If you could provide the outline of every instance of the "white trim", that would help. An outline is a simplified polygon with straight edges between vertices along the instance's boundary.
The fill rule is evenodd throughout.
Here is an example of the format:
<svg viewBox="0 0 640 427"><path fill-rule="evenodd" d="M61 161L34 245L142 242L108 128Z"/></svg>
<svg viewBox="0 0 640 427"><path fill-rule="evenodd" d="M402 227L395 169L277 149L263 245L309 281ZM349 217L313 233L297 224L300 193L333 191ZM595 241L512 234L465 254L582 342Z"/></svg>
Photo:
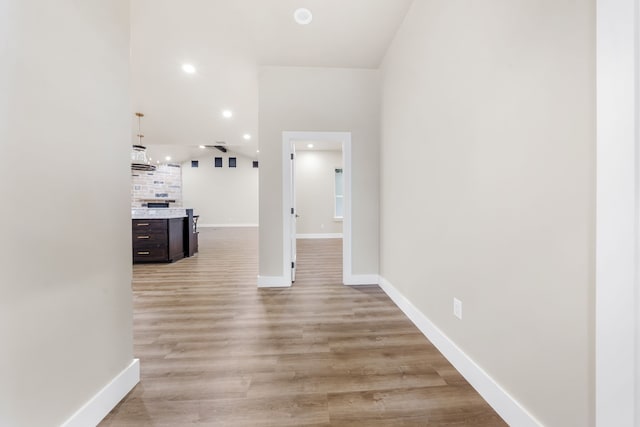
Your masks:
<svg viewBox="0 0 640 427"><path fill-rule="evenodd" d="M350 275L344 279L344 285L352 286L375 285L379 284L380 277L376 274L362 274L360 275Z"/></svg>
<svg viewBox="0 0 640 427"><path fill-rule="evenodd" d="M343 238L343 234L341 233L331 233L319 234L315 234L311 233L313 234L296 234L296 238L299 239L332 239Z"/></svg>
<svg viewBox="0 0 640 427"><path fill-rule="evenodd" d="M640 172L638 165L638 118L640 111L638 104L638 0L597 0L596 8L597 20L597 89L596 220L595 373L596 395L595 415L597 427L631 427L640 425L640 325L640 308L638 284L638 226L639 216L638 176Z"/></svg>
<svg viewBox="0 0 640 427"><path fill-rule="evenodd" d="M283 276L258 276L258 280L257 282L259 288L278 288L291 287L292 284L290 278Z"/></svg>
<svg viewBox="0 0 640 427"><path fill-rule="evenodd" d="M103 388L69 418L61 427L80 427L95 426L99 424L109 413L135 386L140 380L140 366L139 359L133 359L129 365L115 377Z"/></svg>
<svg viewBox="0 0 640 427"><path fill-rule="evenodd" d="M510 426L527 427L537 427L543 425L524 408L505 390L496 382L478 365L466 354L443 332L436 326L420 311L398 290L388 281L380 276L380 286L384 291L426 337L465 378L488 403Z"/></svg>
<svg viewBox="0 0 640 427"><path fill-rule="evenodd" d="M343 183L344 187L343 192L343 246L343 283L348 282L353 273L352 268L352 259L353 255L352 250L352 154L351 133L348 133L343 141L342 147L343 155Z"/></svg>
<svg viewBox="0 0 640 427"><path fill-rule="evenodd" d="M259 227L259 225L257 224L248 223L246 224L198 224L197 227L200 228L247 228L254 227L252 228Z"/></svg>
<svg viewBox="0 0 640 427"><path fill-rule="evenodd" d="M294 141L336 141L342 144L343 161L344 197L343 228L343 284L351 276L352 266L351 189L351 132L295 132L284 131L282 135L282 209L283 252L282 260L284 277L290 272L291 255L290 226L289 222L291 193L291 174L290 156Z"/></svg>
<svg viewBox="0 0 640 427"><path fill-rule="evenodd" d="M282 262L283 267L282 272L283 276L287 277L291 277L292 273L291 265L292 245L290 236L291 234L291 222L290 213L292 196L291 185L291 155L294 153L292 137L287 132L283 132L282 161L282 226L283 238L282 245L283 249Z"/></svg>

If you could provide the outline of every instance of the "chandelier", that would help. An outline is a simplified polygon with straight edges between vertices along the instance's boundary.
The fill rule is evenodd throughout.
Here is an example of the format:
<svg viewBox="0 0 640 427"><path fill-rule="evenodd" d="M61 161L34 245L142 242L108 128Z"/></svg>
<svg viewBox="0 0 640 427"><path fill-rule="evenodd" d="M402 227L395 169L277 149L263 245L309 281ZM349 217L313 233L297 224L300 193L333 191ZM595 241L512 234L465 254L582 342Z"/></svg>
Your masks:
<svg viewBox="0 0 640 427"><path fill-rule="evenodd" d="M132 145L131 160L131 169L138 171L152 171L156 170L156 166L152 165L148 159L146 155L146 147L142 145L142 139L144 136L141 131L141 119L145 114L137 112L135 114L138 119L138 144Z"/></svg>

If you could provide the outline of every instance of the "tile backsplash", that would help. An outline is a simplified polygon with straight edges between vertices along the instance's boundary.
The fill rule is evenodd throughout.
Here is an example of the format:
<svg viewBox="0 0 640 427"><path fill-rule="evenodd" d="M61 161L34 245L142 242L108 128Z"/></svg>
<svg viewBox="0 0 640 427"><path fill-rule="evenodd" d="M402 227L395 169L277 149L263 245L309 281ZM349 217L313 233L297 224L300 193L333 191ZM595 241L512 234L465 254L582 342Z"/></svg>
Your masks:
<svg viewBox="0 0 640 427"><path fill-rule="evenodd" d="M131 193L132 207L146 207L147 201L152 200L158 201L167 200L175 200L175 203L171 203L170 206L182 206L182 175L180 165L168 164L170 165L159 165L155 171L136 171L132 170L132 186Z"/></svg>

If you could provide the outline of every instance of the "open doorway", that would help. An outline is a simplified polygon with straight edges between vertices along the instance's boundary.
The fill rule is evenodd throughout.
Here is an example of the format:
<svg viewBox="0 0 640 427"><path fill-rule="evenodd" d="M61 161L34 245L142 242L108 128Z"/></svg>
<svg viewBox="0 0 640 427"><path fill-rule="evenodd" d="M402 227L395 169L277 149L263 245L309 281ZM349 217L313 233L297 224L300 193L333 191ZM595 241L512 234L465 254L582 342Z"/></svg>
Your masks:
<svg viewBox="0 0 640 427"><path fill-rule="evenodd" d="M292 257L294 261L292 272L292 280L301 279L305 282L321 280L342 283L342 249L344 206L344 181L342 143L338 141L310 141L294 141L294 155L292 171L293 187L292 205L295 213L294 217L296 232L294 245L292 242Z"/></svg>
<svg viewBox="0 0 640 427"><path fill-rule="evenodd" d="M297 270L297 247L298 239L342 239L342 283L348 283L351 272L351 134L347 132L283 132L283 247L284 271L291 271L291 282L295 282ZM296 189L300 183L306 188Z"/></svg>

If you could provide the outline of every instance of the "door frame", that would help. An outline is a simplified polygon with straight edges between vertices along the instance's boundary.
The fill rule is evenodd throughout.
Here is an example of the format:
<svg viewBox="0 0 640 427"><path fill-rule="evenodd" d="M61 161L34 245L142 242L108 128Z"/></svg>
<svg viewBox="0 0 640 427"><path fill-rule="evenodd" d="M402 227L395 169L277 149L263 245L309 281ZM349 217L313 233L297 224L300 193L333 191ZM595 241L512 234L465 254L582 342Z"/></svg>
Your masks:
<svg viewBox="0 0 640 427"><path fill-rule="evenodd" d="M343 283L349 283L352 275L352 204L351 167L352 163L351 156L351 132L324 132L302 131L284 131L282 135L282 203L283 253L283 276L290 278L291 242L290 222L291 208L291 175L290 158L294 141L320 141L341 142L342 148L344 191L343 234Z"/></svg>
<svg viewBox="0 0 640 427"><path fill-rule="evenodd" d="M640 231L640 174L639 139L640 125L639 8L639 0L596 0L597 75L596 222L595 315L595 420L598 427L616 426L623 427L640 426L640 288L638 284Z"/></svg>

